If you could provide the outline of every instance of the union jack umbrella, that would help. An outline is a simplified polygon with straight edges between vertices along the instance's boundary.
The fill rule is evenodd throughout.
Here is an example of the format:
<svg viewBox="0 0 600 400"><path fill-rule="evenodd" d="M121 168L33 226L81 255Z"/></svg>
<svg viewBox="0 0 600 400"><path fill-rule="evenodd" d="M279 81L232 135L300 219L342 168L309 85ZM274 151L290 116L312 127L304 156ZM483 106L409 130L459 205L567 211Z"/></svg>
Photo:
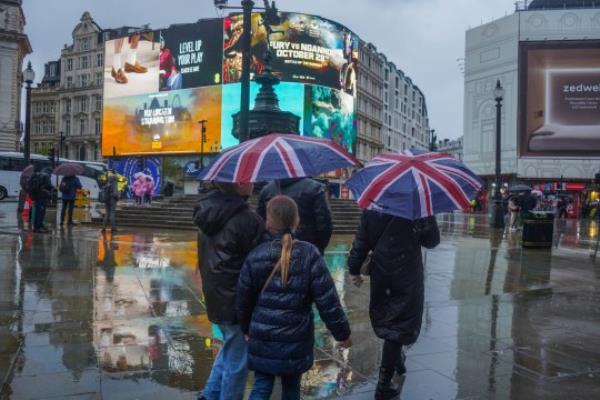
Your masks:
<svg viewBox="0 0 600 400"><path fill-rule="evenodd" d="M220 154L205 168L199 171L196 175L199 180L236 183L261 182L289 178L317 176L323 173L359 164L357 160L343 148L328 139L309 138L293 134L272 133L263 137L247 141L225 150Z"/></svg>
<svg viewBox="0 0 600 400"><path fill-rule="evenodd" d="M401 154L385 153L377 156L363 169L353 176L347 183L361 208L377 211L412 220L432 216L439 213L469 208L471 199L475 197L482 186L482 180L458 160L446 154L438 153L423 153L419 154L415 151L406 151Z"/></svg>

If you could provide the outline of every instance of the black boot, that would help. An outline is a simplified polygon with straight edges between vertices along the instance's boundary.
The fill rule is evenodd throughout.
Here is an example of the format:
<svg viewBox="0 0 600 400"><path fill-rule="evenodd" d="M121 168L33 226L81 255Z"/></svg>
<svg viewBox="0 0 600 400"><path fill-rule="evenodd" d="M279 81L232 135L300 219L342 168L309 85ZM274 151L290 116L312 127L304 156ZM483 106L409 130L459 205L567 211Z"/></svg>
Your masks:
<svg viewBox="0 0 600 400"><path fill-rule="evenodd" d="M407 372L405 364L406 358L406 356L402 350L401 356L395 368L397 374L399 375L403 375Z"/></svg>
<svg viewBox="0 0 600 400"><path fill-rule="evenodd" d="M375 400L388 400L396 398L401 392L393 386L391 382L395 372L393 369L391 370L383 368L380 368L379 376L379 380L376 389Z"/></svg>

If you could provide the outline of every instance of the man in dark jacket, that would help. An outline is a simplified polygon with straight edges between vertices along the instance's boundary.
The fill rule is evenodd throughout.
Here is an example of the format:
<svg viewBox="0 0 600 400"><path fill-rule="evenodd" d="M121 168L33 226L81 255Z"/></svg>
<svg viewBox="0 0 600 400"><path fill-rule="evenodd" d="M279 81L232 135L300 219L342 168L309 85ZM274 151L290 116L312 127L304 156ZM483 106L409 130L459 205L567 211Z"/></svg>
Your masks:
<svg viewBox="0 0 600 400"><path fill-rule="evenodd" d="M235 303L237 283L242 266L247 256L262 240L264 233L264 222L247 204L246 199L252 192L252 184L226 184L218 183L217 189L213 189L197 203L194 212L194 222L199 228L198 239L199 266L202 279L202 289L205 297L208 319L217 325L223 336L223 345L213 365L211 373L204 388L203 397L208 400L227 399L237 400L243 398L247 372L247 346L237 320Z"/></svg>
<svg viewBox="0 0 600 400"><path fill-rule="evenodd" d="M75 201L77 190L80 190L82 187L80 180L75 176L67 176L62 179L59 188L62 194L62 205L60 217L60 226L63 226L65 218L66 211L68 210L68 225L73 225L73 210L75 205Z"/></svg>
<svg viewBox="0 0 600 400"><path fill-rule="evenodd" d="M331 212L323 185L312 179L308 178L297 178L295 179L286 179L269 183L262 190L260 194L257 209L258 214L264 219L266 218L266 204L275 196L281 194L285 195L293 199L297 203L300 219L300 224L294 236L299 240L306 241L315 245L319 250L322 255L330 241L333 229Z"/></svg>
<svg viewBox="0 0 600 400"><path fill-rule="evenodd" d="M40 166L36 164L34 168L34 174L29 181L29 192L30 196L34 202L35 212L35 216L33 226L35 232L40 232L44 233L49 231L44 226L44 221L46 212L47 204L51 197L53 189L50 178L50 172L46 170L42 170Z"/></svg>
<svg viewBox="0 0 600 400"><path fill-rule="evenodd" d="M103 200L105 208L105 215L104 215L102 232L104 233L108 225L110 224L111 232L112 233L117 231L116 226L115 217L117 204L120 197L120 194L118 189L117 178L115 174L111 173L108 178L108 181L105 185L102 190L104 199Z"/></svg>
<svg viewBox="0 0 600 400"><path fill-rule="evenodd" d="M399 374L405 373L402 351L402 346L413 344L418 338L421 327L424 303L424 280L421 247L433 248L439 244L440 236L437 224L434 217L413 221L367 210L363 214L348 260L349 271L353 282L359 287L361 283L360 270L369 253L373 252L369 263L370 285L370 318L374 331L379 338L384 339L384 344L377 393L377 399L395 398L399 392L391 384L395 369Z"/></svg>

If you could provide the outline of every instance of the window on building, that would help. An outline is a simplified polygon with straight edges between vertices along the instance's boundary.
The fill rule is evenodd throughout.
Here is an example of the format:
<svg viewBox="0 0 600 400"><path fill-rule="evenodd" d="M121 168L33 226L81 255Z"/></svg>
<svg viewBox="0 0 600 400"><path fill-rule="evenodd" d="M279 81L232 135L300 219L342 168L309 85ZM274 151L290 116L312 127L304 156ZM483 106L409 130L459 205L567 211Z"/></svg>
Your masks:
<svg viewBox="0 0 600 400"><path fill-rule="evenodd" d="M95 111L101 111L102 107L102 97L100 96L95 96Z"/></svg>
<svg viewBox="0 0 600 400"><path fill-rule="evenodd" d="M72 76L68 76L67 79L67 88L72 88L73 84L73 78Z"/></svg>
<svg viewBox="0 0 600 400"><path fill-rule="evenodd" d="M95 143L94 146L94 152L93 156L94 160L96 160L100 157L98 157L99 149L98 143Z"/></svg>
<svg viewBox="0 0 600 400"><path fill-rule="evenodd" d="M80 122L80 135L83 136L85 134L86 130L86 121L85 119L81 119Z"/></svg>
<svg viewBox="0 0 600 400"><path fill-rule="evenodd" d="M70 58L68 59L67 60L67 65L66 67L67 71L72 71L73 69L73 60L74 59Z"/></svg>
<svg viewBox="0 0 600 400"><path fill-rule="evenodd" d="M40 149L39 143L34 143L34 153L39 153L39 149Z"/></svg>
<svg viewBox="0 0 600 400"><path fill-rule="evenodd" d="M103 76L101 72L97 72L95 82L97 86L101 86L103 82Z"/></svg>
<svg viewBox="0 0 600 400"><path fill-rule="evenodd" d="M80 69L85 69L89 68L88 61L89 60L88 56L84 56L80 57Z"/></svg>
<svg viewBox="0 0 600 400"><path fill-rule="evenodd" d="M82 112L87 112L88 110L88 98L86 97L81 97L79 100L80 105L79 107L79 111Z"/></svg>
<svg viewBox="0 0 600 400"><path fill-rule="evenodd" d="M88 38L84 38L80 40L80 49L83 51L89 50L90 46L90 39Z"/></svg>
<svg viewBox="0 0 600 400"><path fill-rule="evenodd" d="M68 118L65 122L65 134L66 136L70 136L71 134L71 120L69 119Z"/></svg>
<svg viewBox="0 0 600 400"><path fill-rule="evenodd" d="M94 121L94 132L96 136L99 136L101 132L101 122L100 118L96 118Z"/></svg>
<svg viewBox="0 0 600 400"><path fill-rule="evenodd" d="M389 70L387 69L385 69L385 80L387 81L389 78Z"/></svg>
<svg viewBox="0 0 600 400"><path fill-rule="evenodd" d="M416 132L414 127L411 128L412 133L412 137L415 137Z"/></svg>
<svg viewBox="0 0 600 400"><path fill-rule="evenodd" d="M64 102L64 109L65 113L70 113L71 111L71 100L69 99L65 99Z"/></svg>
<svg viewBox="0 0 600 400"><path fill-rule="evenodd" d="M86 150L85 145L81 145L79 148L78 153L78 159L81 161L85 161L86 159Z"/></svg>
<svg viewBox="0 0 600 400"><path fill-rule="evenodd" d="M103 55L102 53L98 53L96 56L96 66L98 67L102 67L103 65Z"/></svg>
<svg viewBox="0 0 600 400"><path fill-rule="evenodd" d="M88 74L84 74L80 75L80 87L84 87L88 86Z"/></svg>

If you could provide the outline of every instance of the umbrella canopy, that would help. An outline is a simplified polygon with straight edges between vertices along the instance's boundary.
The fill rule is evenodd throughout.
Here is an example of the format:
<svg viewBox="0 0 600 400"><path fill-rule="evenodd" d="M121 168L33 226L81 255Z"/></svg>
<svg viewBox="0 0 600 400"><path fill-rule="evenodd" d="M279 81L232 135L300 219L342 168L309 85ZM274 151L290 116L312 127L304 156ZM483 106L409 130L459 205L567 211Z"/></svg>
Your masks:
<svg viewBox="0 0 600 400"><path fill-rule="evenodd" d="M25 168L22 172L20 178L20 184L21 188L23 191L27 191L27 185L29 181L29 179L33 176L34 172L34 166L35 165L31 164Z"/></svg>
<svg viewBox="0 0 600 400"><path fill-rule="evenodd" d="M439 153L427 153L417 154L406 150L403 154L384 153L374 158L367 166L352 177L347 183L361 208L373 210L412 220L427 217L439 213L470 208L470 200L474 199L482 186L482 180L458 160L448 155Z"/></svg>
<svg viewBox="0 0 600 400"><path fill-rule="evenodd" d="M524 184L519 184L512 186L509 188L509 192L513 193L524 192L531 192L532 190L532 188Z"/></svg>
<svg viewBox="0 0 600 400"><path fill-rule="evenodd" d="M73 163L63 163L58 166L54 169L53 174L61 176L71 176L80 175L84 173L84 168L82 165Z"/></svg>
<svg viewBox="0 0 600 400"><path fill-rule="evenodd" d="M196 174L197 178L202 181L211 181L237 183L258 182L290 178L317 176L323 173L360 164L357 160L343 148L328 139L309 138L293 134L274 133L269 135L248 141L226 150L213 159L209 165Z"/></svg>

